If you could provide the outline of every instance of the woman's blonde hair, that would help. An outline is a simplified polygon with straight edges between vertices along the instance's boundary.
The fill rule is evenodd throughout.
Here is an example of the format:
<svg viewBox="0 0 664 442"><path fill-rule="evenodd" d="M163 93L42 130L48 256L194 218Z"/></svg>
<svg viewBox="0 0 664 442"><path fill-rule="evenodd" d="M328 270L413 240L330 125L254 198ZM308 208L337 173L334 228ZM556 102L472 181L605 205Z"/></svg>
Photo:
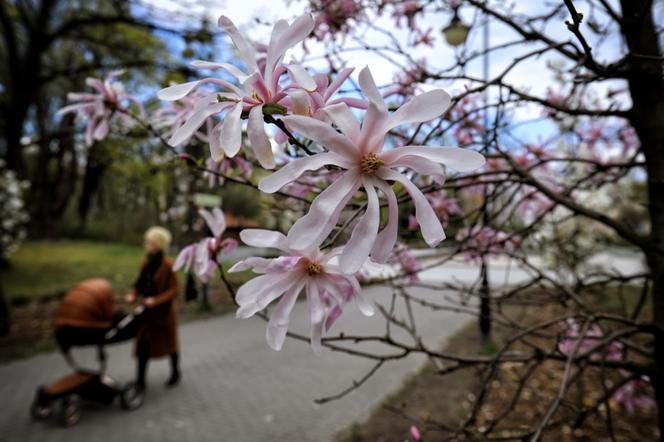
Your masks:
<svg viewBox="0 0 664 442"><path fill-rule="evenodd" d="M159 226L155 226L148 229L145 233L145 239L152 241L159 246L163 252L169 251L168 250L172 237L171 233L166 229Z"/></svg>

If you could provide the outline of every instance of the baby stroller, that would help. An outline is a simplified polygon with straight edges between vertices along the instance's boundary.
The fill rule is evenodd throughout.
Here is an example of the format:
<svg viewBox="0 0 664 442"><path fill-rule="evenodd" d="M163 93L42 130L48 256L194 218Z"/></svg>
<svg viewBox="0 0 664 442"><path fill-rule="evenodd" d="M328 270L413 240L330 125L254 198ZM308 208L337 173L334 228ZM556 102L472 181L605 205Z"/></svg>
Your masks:
<svg viewBox="0 0 664 442"><path fill-rule="evenodd" d="M138 408L143 403L143 395L135 386L133 382L123 385L105 373L106 361L105 345L128 340L134 337L138 329L138 322L144 307L139 306L130 314L125 316L114 314L113 307L113 294L111 285L103 279L89 279L78 284L67 293L58 311L55 322L55 338L61 352L74 372L49 385L39 387L31 407L31 416L37 420L44 420L57 413L62 424L69 426L76 424L81 418L81 401L89 401L109 405L119 396L121 407L130 410ZM95 346L100 367L97 372L78 367L70 351L72 347Z"/></svg>

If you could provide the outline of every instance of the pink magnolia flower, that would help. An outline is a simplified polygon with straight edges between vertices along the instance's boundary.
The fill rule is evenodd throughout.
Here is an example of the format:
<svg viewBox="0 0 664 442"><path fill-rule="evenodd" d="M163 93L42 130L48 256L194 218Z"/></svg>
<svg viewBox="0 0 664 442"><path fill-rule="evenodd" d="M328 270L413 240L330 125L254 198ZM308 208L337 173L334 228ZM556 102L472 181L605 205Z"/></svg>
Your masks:
<svg viewBox="0 0 664 442"><path fill-rule="evenodd" d="M277 298L281 298L271 314L266 333L267 343L275 350L280 350L286 337L290 314L300 292L304 289L306 294L311 327L311 344L315 352L321 349L321 338L323 329L328 330L340 315L345 304L352 300L356 302L360 311L368 317L374 314L373 308L362 295L359 283L353 275L344 274L331 260L340 253L337 249L327 253L321 252L317 247L304 250L294 250L288 246L286 237L279 232L257 229L245 229L240 234L242 241L249 246L277 248L286 254L277 258L250 257L235 264L229 271L232 272L250 269L262 275L249 281L239 288L236 295L236 301L240 306L236 314L238 318L247 318L264 309Z"/></svg>
<svg viewBox="0 0 664 442"><path fill-rule="evenodd" d="M201 280L206 282L215 274L217 267L221 262L220 257L231 252L237 248L237 241L232 238L221 239L226 227L225 217L220 208L214 208L212 212L205 210L200 210L199 213L204 219L213 236L207 237L196 243L190 245L181 250L173 266L174 272L182 268L188 272L193 266L196 273Z"/></svg>
<svg viewBox="0 0 664 442"><path fill-rule="evenodd" d="M582 336L581 332L583 327L575 320L570 317L565 324L565 337L560 342L558 346L559 351L566 356L571 356L578 343L576 354L578 356L584 355L599 345L604 336L602 329L596 324L591 325ZM596 350L590 355L590 359L595 360L620 360L623 356L621 343L617 341L612 341L603 348Z"/></svg>
<svg viewBox="0 0 664 442"><path fill-rule="evenodd" d="M283 65L282 60L287 50L303 40L311 33L315 22L309 14L296 19L290 26L284 19L275 23L265 57L260 59L257 55L257 48L246 40L227 17L221 16L218 22L221 29L228 33L246 66L247 72L227 63L217 63L199 60L192 63L194 67L205 69L223 69L236 78L240 87L222 79L209 77L204 79L176 85L161 90L158 94L158 98L169 101L180 100L202 85L214 85L223 88L223 92L209 91L195 102L193 112L175 132L168 142L175 147L192 136L199 127L211 117L225 113L224 118L212 128L214 135L210 141L211 157L218 161L223 153L229 157L235 156L241 147L242 137L242 112L248 112L247 134L251 145L261 166L270 169L275 167L271 143L265 131L263 117L264 113L285 113L285 108L279 104L286 96L289 89L300 88L312 91L316 89L316 83L303 67L297 64ZM295 84L282 88L279 83L281 76L287 71Z"/></svg>
<svg viewBox="0 0 664 442"><path fill-rule="evenodd" d="M350 107L361 109L366 109L368 105L366 101L358 98L350 97L344 97L334 98L335 94L350 75L355 68L345 68L338 73L330 83L330 77L326 74L317 74L313 76L316 87L313 91L309 91L302 89L294 89L289 92L288 97L281 102L294 114L314 117L322 120L326 120L326 115L320 111L330 105L341 103L345 103Z"/></svg>
<svg viewBox="0 0 664 442"><path fill-rule="evenodd" d="M201 90L196 90L177 101L172 101L163 106L153 114L153 126L159 130L164 130L163 136L168 137L172 137L177 130L193 115L196 102L206 97L205 91ZM212 132L215 123L213 119L207 118L203 125L193 132L191 136L181 141L178 145L186 145L194 138L204 143L208 143L213 142Z"/></svg>
<svg viewBox="0 0 664 442"><path fill-rule="evenodd" d="M482 253L496 255L507 253L513 253L517 248L520 242L515 238L511 237L508 233L496 230L488 226L483 226L479 228L463 228L458 232L456 237L457 241L464 243L464 250L463 255L465 260L470 262L479 260Z"/></svg>
<svg viewBox="0 0 664 442"><path fill-rule="evenodd" d="M613 398L624 405L629 414L633 414L637 408L647 410L655 406L656 403L653 397L651 382L649 377L644 375L641 378L632 380L620 387L614 394Z"/></svg>
<svg viewBox="0 0 664 442"><path fill-rule="evenodd" d="M412 46L417 46L423 44L430 47L434 47L435 37L432 35L434 31L432 27L430 27L423 31L419 29L416 32L415 37L412 43Z"/></svg>
<svg viewBox="0 0 664 442"><path fill-rule="evenodd" d="M401 243L397 243L394 250L391 260L397 263L401 267L401 271L406 274L405 278L407 282L414 283L421 281L417 272L421 269L421 264L413 254L408 246Z"/></svg>
<svg viewBox="0 0 664 442"><path fill-rule="evenodd" d="M397 3L394 11L392 15L395 19L396 25L399 29L401 26L401 19L405 17L407 26L412 30L416 29L417 25L415 19L417 14L423 12L423 6L419 4L416 0L406 0Z"/></svg>
<svg viewBox="0 0 664 442"><path fill-rule="evenodd" d="M331 83L329 76L325 74L316 74L313 78L316 84L316 89L312 91L308 91L301 89L293 89L288 92L288 96L281 102L289 111L290 113L313 117L322 121L327 121L329 120L325 111L326 107L332 105L340 103L344 103L351 107L359 109L366 109L368 105L366 101L358 98L350 97L344 97L334 98L335 94L350 75L355 68L347 68L340 71ZM277 143L282 144L287 141L287 135L280 129L275 137Z"/></svg>
<svg viewBox="0 0 664 442"><path fill-rule="evenodd" d="M291 128L327 148L327 152L294 160L260 182L259 189L272 194L307 171L316 170L326 165L334 165L344 170L339 178L316 197L308 213L294 224L288 234L289 247L296 250L305 250L321 244L335 226L343 209L361 186L367 194L367 209L351 233L351 237L340 258L340 268L347 273L356 272L370 254L376 262L386 262L397 239L398 217L398 202L392 187L393 182L399 182L410 195L415 204L417 216L425 241L433 247L445 238L444 231L433 209L419 189L404 175L394 169L401 167L408 167L422 174L444 177L445 171L441 163L463 172L476 169L484 163L483 156L473 151L450 147L405 146L383 151L385 135L394 127L404 124L428 121L442 114L451 102L449 97L443 90L434 90L418 95L390 115L367 67L359 75L360 86L370 102L362 126L344 103L328 106L324 111L341 133L331 126L313 118L293 115L282 118ZM379 235L380 211L377 188L388 201L388 222Z"/></svg>
<svg viewBox="0 0 664 442"><path fill-rule="evenodd" d="M409 430L410 434L413 439L414 442L419 442L423 439L421 439L421 434L418 428L414 425L412 425Z"/></svg>
<svg viewBox="0 0 664 442"><path fill-rule="evenodd" d="M316 24L314 32L315 37L320 41L324 40L328 35L333 38L338 34L347 34L351 29L351 21L358 21L364 16L363 7L360 0L311 0L310 5L311 9L317 12L316 19Z"/></svg>
<svg viewBox="0 0 664 442"><path fill-rule="evenodd" d="M126 110L132 102L143 115L143 107L137 99L125 92L122 83L114 81L116 77L123 74L124 70L117 70L109 73L104 81L94 78L86 78L86 84L94 89L99 93L71 93L67 95L68 100L73 103L60 109L56 114L61 115L77 112L89 118L86 131L86 145L92 145L95 140L102 141L108 134L110 120L116 110Z"/></svg>

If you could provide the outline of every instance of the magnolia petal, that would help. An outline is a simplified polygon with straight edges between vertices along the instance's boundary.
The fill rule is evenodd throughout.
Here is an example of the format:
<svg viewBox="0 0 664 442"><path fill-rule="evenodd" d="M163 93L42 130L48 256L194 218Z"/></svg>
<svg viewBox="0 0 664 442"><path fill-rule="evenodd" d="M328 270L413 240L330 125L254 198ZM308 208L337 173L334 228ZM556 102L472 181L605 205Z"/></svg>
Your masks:
<svg viewBox="0 0 664 442"><path fill-rule="evenodd" d="M169 140L169 144L172 146L177 146L190 139L193 135L203 124L207 118L222 111L230 105L227 103L215 103L208 104L192 113L184 124L175 131Z"/></svg>
<svg viewBox="0 0 664 442"><path fill-rule="evenodd" d="M194 257L195 247L196 249L195 243L182 249L178 255L175 262L173 266L173 271L177 271L181 268L184 268L185 272L190 270Z"/></svg>
<svg viewBox="0 0 664 442"><path fill-rule="evenodd" d="M57 115L63 115L69 113L82 111L87 110L93 108L94 105L93 105L89 103L82 103L78 104L74 104L68 105L63 107L57 111Z"/></svg>
<svg viewBox="0 0 664 442"><path fill-rule="evenodd" d="M86 85L87 85L95 89L101 94L105 96L106 96L106 89L104 83L100 80L95 78L89 77L85 80Z"/></svg>
<svg viewBox="0 0 664 442"><path fill-rule="evenodd" d="M99 96L91 93L80 92L82 93L76 92L70 92L68 93L67 94L67 100L71 102L72 101L92 101L97 99L98 97Z"/></svg>
<svg viewBox="0 0 664 442"><path fill-rule="evenodd" d="M262 229L243 229L240 233L240 238L245 244L253 247L268 248L276 248L283 251L288 252L288 246L286 236L280 232Z"/></svg>
<svg viewBox="0 0 664 442"><path fill-rule="evenodd" d="M275 78L272 77L277 73L275 72L277 66L280 62L283 54L277 57L276 54L276 46L282 35L290 28L286 19L280 19L275 22L272 29L266 53L265 62L265 67L262 69L265 75L265 78L269 84L274 84Z"/></svg>
<svg viewBox="0 0 664 442"><path fill-rule="evenodd" d="M380 107L370 100L368 108L362 123L360 139L358 143L362 150L360 154L365 155L371 152L377 153L381 151L383 147L385 133L384 126L388 116L387 110Z"/></svg>
<svg viewBox="0 0 664 442"><path fill-rule="evenodd" d="M351 274L357 272L368 257L375 243L380 222L380 210L378 197L371 180L363 178L362 183L367 195L367 209L364 215L360 219L353 230L351 236L340 257L340 267L342 271L347 274Z"/></svg>
<svg viewBox="0 0 664 442"><path fill-rule="evenodd" d="M425 241L430 247L434 247L446 237L442 226L435 212L426 198L419 189L408 179L402 175L390 169L382 168L377 172L382 179L395 181L401 183L406 190L410 195L415 205L416 213L416 217L421 229L422 235Z"/></svg>
<svg viewBox="0 0 664 442"><path fill-rule="evenodd" d="M250 143L259 162L264 169L272 169L275 167L274 156L272 152L272 147L270 141L265 132L262 108L261 104L250 109L247 130Z"/></svg>
<svg viewBox="0 0 664 442"><path fill-rule="evenodd" d="M312 281L308 281L306 285L307 301L309 311L311 332L311 342L312 348L315 352L319 352L321 349L321 340L322 332L325 316L325 308L321 300L318 285Z"/></svg>
<svg viewBox="0 0 664 442"><path fill-rule="evenodd" d="M266 307L273 301L298 282L298 278L294 279L292 272L271 274L270 273L256 277L241 286L238 290L236 296L236 300L239 306L240 306L236 312L236 317L241 318L247 318L262 310Z"/></svg>
<svg viewBox="0 0 664 442"><path fill-rule="evenodd" d="M205 238L196 244L194 263L195 263L195 270L199 277L205 277L209 273L211 264L210 259L209 247L209 242L213 238Z"/></svg>
<svg viewBox="0 0 664 442"><path fill-rule="evenodd" d="M262 191L266 193L273 193L277 191L287 184L295 180L305 172L316 170L326 165L330 164L342 167L349 165L342 157L332 152L326 152L307 157L299 158L288 163L280 169L269 176L261 180L258 187Z"/></svg>
<svg viewBox="0 0 664 442"><path fill-rule="evenodd" d="M330 101L327 103L331 104L344 103L350 107L361 109L368 109L368 102L362 99L350 97L342 97Z"/></svg>
<svg viewBox="0 0 664 442"><path fill-rule="evenodd" d="M200 80L179 84L174 85L163 89L157 92L157 97L162 100L169 101L173 101L181 99L188 95L200 82Z"/></svg>
<svg viewBox="0 0 664 442"><path fill-rule="evenodd" d="M334 229L341 210L359 187L360 177L358 170L353 169L344 173L342 177L333 183L316 197L312 203L308 213L294 223L287 235L289 247L296 250L305 250L320 243Z"/></svg>
<svg viewBox="0 0 664 442"><path fill-rule="evenodd" d="M386 197L388 204L388 221L386 225L378 235L374 246L371 252L371 258L378 263L383 263L387 261L392 251L397 240L399 215L398 210L398 204L396 196L391 186L381 180L375 180L376 185Z"/></svg>
<svg viewBox="0 0 664 442"><path fill-rule="evenodd" d="M377 105L381 110L386 108L382 95L378 89L371 73L368 66L361 70L359 77L359 81L360 87L364 95L372 102Z"/></svg>
<svg viewBox="0 0 664 442"><path fill-rule="evenodd" d="M450 96L443 89L436 89L421 94L414 97L398 108L388 119L385 130L386 132L395 127L404 124L426 122L438 117L444 113L449 107L451 100Z"/></svg>
<svg viewBox="0 0 664 442"><path fill-rule="evenodd" d="M360 125L358 120L352 113L349 108L345 103L339 103L337 104L327 106L321 109L333 123L335 125L353 142L358 142L360 133Z"/></svg>
<svg viewBox="0 0 664 442"><path fill-rule="evenodd" d="M269 345L273 350L278 351L281 349L285 340L288 328L290 314L297 300L298 296L304 285L304 280L300 280L286 292L270 315L270 319L266 331L266 339Z"/></svg>
<svg viewBox="0 0 664 442"><path fill-rule="evenodd" d="M251 269L255 272L260 273L265 273L272 261L272 259L265 258L259 257L249 257L236 263L228 269L228 272L231 273L243 271Z"/></svg>
<svg viewBox="0 0 664 442"><path fill-rule="evenodd" d="M86 132L85 136L86 144L87 146L91 146L94 142L93 134L98 120L98 117L93 117L95 118L90 119L86 127Z"/></svg>
<svg viewBox="0 0 664 442"><path fill-rule="evenodd" d="M452 147L405 146L387 151L380 158L390 167L398 162L401 157L409 155L421 157L434 162L442 164L461 172L467 172L480 168L485 162L485 158L477 152L467 149Z"/></svg>
<svg viewBox="0 0 664 442"><path fill-rule="evenodd" d="M368 68L367 66L360 72L359 79L360 87L365 96L369 99L369 105L362 124L361 133L359 144L362 149L362 154L379 151L382 147L382 141L386 132L384 129L388 116L387 109L383 99Z"/></svg>
<svg viewBox="0 0 664 442"><path fill-rule="evenodd" d="M341 315L343 313L343 309L341 305L336 305L329 313L325 321L324 326L325 331L328 332L336 321Z"/></svg>
<svg viewBox="0 0 664 442"><path fill-rule="evenodd" d="M202 69L223 69L225 70L238 79L241 83L245 81L248 75L238 68L228 63L219 63L211 62L203 60L196 60L191 62L191 65L197 68Z"/></svg>
<svg viewBox="0 0 664 442"><path fill-rule="evenodd" d="M325 91L323 96L323 100L326 101L333 96L354 70L354 68L345 68L340 71L329 85Z"/></svg>
<svg viewBox="0 0 664 442"><path fill-rule="evenodd" d="M109 122L108 118L104 117L105 118L101 118L101 120L97 126L94 131L93 138L97 140L103 140L106 136L108 134L109 128Z"/></svg>
<svg viewBox="0 0 664 442"><path fill-rule="evenodd" d="M348 137L339 133L328 124L313 118L295 115L283 117L282 120L287 123L289 128L316 142L330 150L335 152L349 159L357 158L358 152L355 146Z"/></svg>
<svg viewBox="0 0 664 442"><path fill-rule="evenodd" d="M306 91L299 89L295 89L288 92L288 96L291 102L291 106L293 114L306 116L310 116L311 110L311 103L309 95Z"/></svg>
<svg viewBox="0 0 664 442"><path fill-rule="evenodd" d="M234 157L238 152L241 146L242 138L242 128L241 115L243 108L243 103L241 102L234 106L232 110L226 114L220 130L220 145L224 152L229 157Z"/></svg>
<svg viewBox="0 0 664 442"><path fill-rule="evenodd" d="M215 238L219 238L222 235L226 228L225 216L219 207L214 207L211 212L203 209L199 210L199 214L205 221L210 230L213 234Z"/></svg>
<svg viewBox="0 0 664 442"><path fill-rule="evenodd" d="M244 62L249 73L257 69L256 62L256 56L254 48L250 43L245 40L231 20L227 17L222 15L218 20L218 26L229 35L234 45L237 49L240 57Z"/></svg>
<svg viewBox="0 0 664 442"><path fill-rule="evenodd" d="M409 168L420 174L430 176L435 180L435 182L442 185L445 181L446 173L445 167L440 164L431 161L422 157L405 155L401 157L389 167L404 166Z"/></svg>
<svg viewBox="0 0 664 442"><path fill-rule="evenodd" d="M267 77L275 70L276 66L281 60L287 50L303 40L312 32L315 22L311 14L306 14L296 19L287 29L285 28L276 34L273 32L274 41L270 41L266 58L266 65L265 70L266 74L266 80L269 81Z"/></svg>
<svg viewBox="0 0 664 442"><path fill-rule="evenodd" d="M319 353L322 349L321 340L322 342L322 333L324 325L324 321L319 322L311 325L311 347L314 352Z"/></svg>
<svg viewBox="0 0 664 442"><path fill-rule="evenodd" d="M362 293L361 287L357 279L353 276L345 275L346 280L350 283L353 289L353 295L356 302L358 308L362 314L369 317L374 315L375 311L373 307L370 302L366 299Z"/></svg>
<svg viewBox="0 0 664 442"><path fill-rule="evenodd" d="M322 301L318 279L308 279L306 287L308 306L311 323L318 323L323 321L325 317L325 307Z"/></svg>
<svg viewBox="0 0 664 442"><path fill-rule="evenodd" d="M317 86L316 83L309 73L307 72L305 68L298 64L291 64L286 66L291 77L295 83L300 86L304 89L309 92L315 91Z"/></svg>

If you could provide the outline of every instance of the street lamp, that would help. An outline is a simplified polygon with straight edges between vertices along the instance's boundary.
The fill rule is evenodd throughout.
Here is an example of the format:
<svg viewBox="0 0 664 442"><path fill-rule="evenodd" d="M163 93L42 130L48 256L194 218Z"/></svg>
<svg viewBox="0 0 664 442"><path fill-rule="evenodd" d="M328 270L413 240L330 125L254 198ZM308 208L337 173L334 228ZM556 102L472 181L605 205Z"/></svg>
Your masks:
<svg viewBox="0 0 664 442"><path fill-rule="evenodd" d="M470 27L463 23L458 14L458 7L454 9L454 14L448 26L443 28L442 32L448 44L452 46L460 46L465 42L469 32L470 31Z"/></svg>

